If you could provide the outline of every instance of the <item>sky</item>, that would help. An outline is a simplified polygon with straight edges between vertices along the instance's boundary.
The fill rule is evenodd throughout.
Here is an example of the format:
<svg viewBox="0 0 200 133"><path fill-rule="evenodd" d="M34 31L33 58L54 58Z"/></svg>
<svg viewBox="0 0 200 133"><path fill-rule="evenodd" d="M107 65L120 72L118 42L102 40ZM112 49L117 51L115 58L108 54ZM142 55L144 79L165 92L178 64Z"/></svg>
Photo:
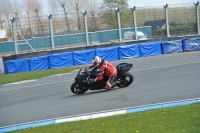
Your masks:
<svg viewBox="0 0 200 133"><path fill-rule="evenodd" d="M191 4L198 1L199 0L128 0L129 7L134 7L132 6L140 7L155 6L161 6L166 4L167 3L169 4L167 5L174 4L187 3L191 3Z"/></svg>
<svg viewBox="0 0 200 133"><path fill-rule="evenodd" d="M132 6L141 7L145 7L158 6L162 6L166 4L167 2L169 6L175 4L189 3L194 4L192 3L199 1L197 0L128 0L129 7L134 7ZM48 12L48 7L47 0L41 0L41 3L42 1L44 7L43 12L44 14L48 14L49 10ZM97 0L101 2L104 0ZM17 0L20 2L21 4L21 0ZM10 0L12 1L14 0Z"/></svg>
<svg viewBox="0 0 200 133"><path fill-rule="evenodd" d="M194 4L192 3L199 1L197 0L128 0L129 7L134 7L132 6L141 7L158 6L162 6L166 4L167 2L170 7L170 4L176 4L189 3ZM101 2L104 0L99 0L97 1ZM44 12L47 13L47 11ZM44 5L46 5L45 3Z"/></svg>

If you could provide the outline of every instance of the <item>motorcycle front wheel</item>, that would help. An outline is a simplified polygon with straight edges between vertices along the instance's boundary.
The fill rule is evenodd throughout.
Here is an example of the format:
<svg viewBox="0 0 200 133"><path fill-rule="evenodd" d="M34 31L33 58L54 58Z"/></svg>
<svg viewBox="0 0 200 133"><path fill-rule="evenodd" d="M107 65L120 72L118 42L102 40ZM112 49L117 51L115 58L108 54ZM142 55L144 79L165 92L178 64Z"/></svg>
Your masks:
<svg viewBox="0 0 200 133"><path fill-rule="evenodd" d="M77 94L82 94L86 92L88 89L86 89L86 88L81 86L76 82L74 82L71 86L71 90L73 93L79 95Z"/></svg>
<svg viewBox="0 0 200 133"><path fill-rule="evenodd" d="M128 72L126 73L121 77L117 80L120 82L116 84L117 87L121 87L120 88L129 86L133 81L134 79L133 75L130 73Z"/></svg>

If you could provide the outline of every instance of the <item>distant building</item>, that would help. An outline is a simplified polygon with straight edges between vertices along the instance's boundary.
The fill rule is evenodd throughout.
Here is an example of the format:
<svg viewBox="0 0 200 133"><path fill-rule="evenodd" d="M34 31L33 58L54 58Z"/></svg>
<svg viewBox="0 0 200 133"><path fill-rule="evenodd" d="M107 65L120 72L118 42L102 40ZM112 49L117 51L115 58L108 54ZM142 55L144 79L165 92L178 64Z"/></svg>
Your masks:
<svg viewBox="0 0 200 133"><path fill-rule="evenodd" d="M152 34L155 35L157 29L161 29L166 28L166 20L164 19L162 20L158 20L146 21L144 24L144 26L152 26Z"/></svg>
<svg viewBox="0 0 200 133"><path fill-rule="evenodd" d="M0 32L0 42L5 42L7 37L7 30L5 29L1 29Z"/></svg>

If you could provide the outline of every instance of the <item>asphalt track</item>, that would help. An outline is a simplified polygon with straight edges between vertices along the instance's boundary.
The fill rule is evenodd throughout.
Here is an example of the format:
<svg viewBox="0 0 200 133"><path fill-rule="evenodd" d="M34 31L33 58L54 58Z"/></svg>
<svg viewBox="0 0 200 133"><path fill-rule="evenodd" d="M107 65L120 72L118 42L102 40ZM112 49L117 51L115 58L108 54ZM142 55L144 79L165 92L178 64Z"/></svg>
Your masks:
<svg viewBox="0 0 200 133"><path fill-rule="evenodd" d="M89 91L82 95L75 95L70 90L70 85L74 82L74 78L77 73L77 71L68 74L60 75L38 79L32 81L13 83L15 84L0 85L0 127L8 126L12 125L43 120L88 113L123 108L166 102L182 100L196 98L200 98L200 51L196 52L190 52L174 54L154 56L129 59L117 61L113 61L112 64L116 65L122 62L129 62L135 64L131 70L135 78L133 84L126 88L117 88L110 91L101 90L99 91Z"/></svg>

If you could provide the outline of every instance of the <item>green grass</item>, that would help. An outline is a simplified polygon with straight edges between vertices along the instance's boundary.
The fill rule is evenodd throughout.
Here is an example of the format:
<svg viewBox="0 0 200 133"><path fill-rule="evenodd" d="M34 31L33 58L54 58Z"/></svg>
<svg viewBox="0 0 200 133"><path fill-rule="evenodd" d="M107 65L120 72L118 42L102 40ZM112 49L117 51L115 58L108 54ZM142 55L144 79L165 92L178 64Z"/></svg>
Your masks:
<svg viewBox="0 0 200 133"><path fill-rule="evenodd" d="M67 68L53 69L45 70L37 71L25 72L21 73L9 74L0 75L0 85L3 84L11 83L19 81L34 79L43 77L48 76L49 76L57 74L65 73L69 72L73 70L79 69L82 67L69 67L71 68Z"/></svg>
<svg viewBox="0 0 200 133"><path fill-rule="evenodd" d="M31 128L26 129L17 131L13 131L12 133L200 133L200 102L198 103L192 104L184 106L172 107L160 109L152 110L141 112L129 114L120 115L108 117L89 120L86 120L71 122L62 123L58 124L54 124L46 126Z"/></svg>

